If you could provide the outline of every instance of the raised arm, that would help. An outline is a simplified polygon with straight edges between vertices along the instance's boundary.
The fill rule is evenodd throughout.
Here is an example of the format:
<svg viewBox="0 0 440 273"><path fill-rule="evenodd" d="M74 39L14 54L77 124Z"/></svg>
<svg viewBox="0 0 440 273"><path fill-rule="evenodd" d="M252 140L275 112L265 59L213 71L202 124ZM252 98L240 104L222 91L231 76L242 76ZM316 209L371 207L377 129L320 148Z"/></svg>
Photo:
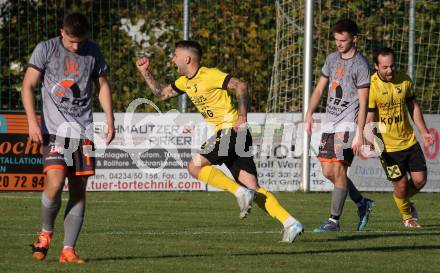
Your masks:
<svg viewBox="0 0 440 273"><path fill-rule="evenodd" d="M433 136L430 134L427 128L423 115L422 111L420 107L415 98L414 98L406 102L409 113L421 136L422 136L424 143L425 146L429 146L433 144L434 142Z"/></svg>
<svg viewBox="0 0 440 273"><path fill-rule="evenodd" d="M305 121L306 125L306 130L309 135L311 135L312 131L313 119L313 114L316 110L321 100L322 95L328 83L328 78L321 76L312 94L306 115Z"/></svg>
<svg viewBox="0 0 440 273"><path fill-rule="evenodd" d="M27 115L29 130L29 137L33 142L41 144L43 141L41 130L37 120L37 116L35 110L35 99L33 91L37 86L42 74L40 71L31 67L27 67L22 85L22 89L21 93L23 105Z"/></svg>
<svg viewBox="0 0 440 273"><path fill-rule="evenodd" d="M179 96L180 94L174 90L170 84L168 85L163 85L156 81L153 76L149 70L149 66L150 62L148 58L144 57L142 58L141 58L136 62L136 66L154 95L159 97L160 100L165 100L174 97Z"/></svg>
<svg viewBox="0 0 440 273"><path fill-rule="evenodd" d="M95 82L96 85L99 91L99 100L106 117L107 131L106 141L107 145L113 140L115 135L114 122L114 118L112 106L112 98L111 89L106 76L100 76Z"/></svg>
<svg viewBox="0 0 440 273"><path fill-rule="evenodd" d="M232 77L229 81L227 87L229 91L235 90L238 104L238 116L239 116L237 121L234 125L234 128L237 130L242 127L246 125L247 121L247 111L249 99L248 86L247 82L246 82L234 77Z"/></svg>

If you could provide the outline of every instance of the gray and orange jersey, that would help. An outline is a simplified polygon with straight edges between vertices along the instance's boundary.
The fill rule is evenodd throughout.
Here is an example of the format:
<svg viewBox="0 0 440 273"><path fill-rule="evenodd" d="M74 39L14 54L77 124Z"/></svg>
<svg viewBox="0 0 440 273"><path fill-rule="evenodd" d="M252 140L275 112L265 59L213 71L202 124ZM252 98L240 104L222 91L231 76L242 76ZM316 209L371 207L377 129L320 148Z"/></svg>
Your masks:
<svg viewBox="0 0 440 273"><path fill-rule="evenodd" d="M367 59L360 53L356 52L352 58L344 60L339 52L334 52L327 56L325 63L321 71L322 76L328 78L328 93L325 118L323 123L322 132L326 133L330 133L350 131L354 131L356 126L357 118L359 107L359 99L357 90L363 88L368 88L370 84L370 70Z"/></svg>
<svg viewBox="0 0 440 273"><path fill-rule="evenodd" d="M61 37L57 37L52 39L39 43L34 50L30 59L28 66L38 70L43 74L41 93L42 95L43 110L42 129L44 134L58 135L64 137L68 137L86 139L92 139L93 136L92 95L93 84L92 79L96 79L104 75L108 69L101 51L98 45L91 41L87 40L76 53L68 50L63 46Z"/></svg>

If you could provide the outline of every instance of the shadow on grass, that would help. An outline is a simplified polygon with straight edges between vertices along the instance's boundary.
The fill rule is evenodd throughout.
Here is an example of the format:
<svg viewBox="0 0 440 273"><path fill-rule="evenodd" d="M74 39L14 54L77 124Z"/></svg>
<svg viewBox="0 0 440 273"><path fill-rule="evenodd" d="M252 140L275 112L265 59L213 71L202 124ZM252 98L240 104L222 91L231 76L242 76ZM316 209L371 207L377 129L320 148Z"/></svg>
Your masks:
<svg viewBox="0 0 440 273"><path fill-rule="evenodd" d="M356 234L350 235L340 235L334 238L316 239L316 238L309 240L315 242L320 242L320 241L324 242L339 241L347 241L362 240L380 238L402 237L406 237L429 236L433 236L440 235L440 231L438 232L415 231L414 232L406 231L401 231L403 232L383 233L363 233L361 232Z"/></svg>
<svg viewBox="0 0 440 273"><path fill-rule="evenodd" d="M440 224L425 225L425 223L422 227L423 229L436 230L440 230Z"/></svg>
<svg viewBox="0 0 440 273"><path fill-rule="evenodd" d="M400 246L378 247L354 248L347 248L307 250L301 251L302 250L276 251L250 252L236 253L218 253L182 254L157 255L155 256L117 256L87 259L90 262L124 261L135 260L160 259L168 259L189 258L212 257L217 257L221 256L228 257L233 257L271 255L301 255L324 254L354 253L371 252L385 252L415 250L440 250L440 245L426 245L424 246Z"/></svg>

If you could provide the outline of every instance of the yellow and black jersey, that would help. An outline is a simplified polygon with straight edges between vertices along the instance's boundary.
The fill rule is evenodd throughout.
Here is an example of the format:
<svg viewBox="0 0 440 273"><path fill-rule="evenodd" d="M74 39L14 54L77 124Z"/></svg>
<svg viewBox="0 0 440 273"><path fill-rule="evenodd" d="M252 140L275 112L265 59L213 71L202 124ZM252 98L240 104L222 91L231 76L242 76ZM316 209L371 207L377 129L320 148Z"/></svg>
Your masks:
<svg viewBox="0 0 440 273"><path fill-rule="evenodd" d="M395 72L392 82L385 81L381 79L376 71L371 78L369 98L369 112L376 112L376 120L386 126L386 132L381 134L381 138L385 145L385 152L394 152L404 150L412 146L417 143L416 137L413 129L410 123L406 103L414 99L415 97L412 91L412 81L407 75L399 72Z"/></svg>
<svg viewBox="0 0 440 273"><path fill-rule="evenodd" d="M183 76L179 77L172 85L172 88L179 93L186 93L198 110L209 124L215 126L215 130L217 131L223 128L228 128L232 127L238 118L238 114L236 109L232 104L230 95L226 89L229 82L232 77L229 75L215 68L200 67L194 76L190 78Z"/></svg>

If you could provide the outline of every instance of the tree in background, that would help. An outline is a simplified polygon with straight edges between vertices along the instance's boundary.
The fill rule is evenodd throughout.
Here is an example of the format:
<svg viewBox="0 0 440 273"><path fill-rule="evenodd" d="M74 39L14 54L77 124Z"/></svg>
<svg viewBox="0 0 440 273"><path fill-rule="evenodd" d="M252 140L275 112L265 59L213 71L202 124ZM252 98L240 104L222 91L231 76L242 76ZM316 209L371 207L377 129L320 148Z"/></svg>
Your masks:
<svg viewBox="0 0 440 273"><path fill-rule="evenodd" d="M93 29L91 38L100 44L110 68L109 76L114 94L115 111L122 113L134 98L146 97L154 101L164 112L177 107L177 99L162 103L150 95L134 67L134 62L141 54L148 54L152 61L161 65L153 65L155 75L170 82L176 77L176 72L170 61L174 42L183 38L182 28L183 0L86 0L82 1L64 0L18 0L14 1L0 1L0 110L22 110L19 93L24 69L35 45L58 34L63 15L74 10L87 14ZM205 51L203 65L217 67L249 82L251 95L250 112L264 112L266 107L274 54L276 31L276 16L274 0L192 0L191 5L191 38L200 41ZM315 1L315 19L314 40L315 44L314 75L318 76L326 55L333 47L330 28L339 18L348 17L356 20L362 31L360 47L371 63L373 51L383 45L392 46L396 52L397 61L401 70L406 71L408 30L408 1L392 0L370 1L354 0L350 1L332 0ZM416 60L415 89L425 113L439 113L439 78L440 8L437 0L417 0L416 19ZM292 47L303 47L303 40L299 39ZM295 10L299 17L304 15L304 9ZM289 111L301 111L300 103ZM302 69L302 58L297 59L298 69ZM146 106L138 111L154 111ZM100 111L96 104L95 111Z"/></svg>

